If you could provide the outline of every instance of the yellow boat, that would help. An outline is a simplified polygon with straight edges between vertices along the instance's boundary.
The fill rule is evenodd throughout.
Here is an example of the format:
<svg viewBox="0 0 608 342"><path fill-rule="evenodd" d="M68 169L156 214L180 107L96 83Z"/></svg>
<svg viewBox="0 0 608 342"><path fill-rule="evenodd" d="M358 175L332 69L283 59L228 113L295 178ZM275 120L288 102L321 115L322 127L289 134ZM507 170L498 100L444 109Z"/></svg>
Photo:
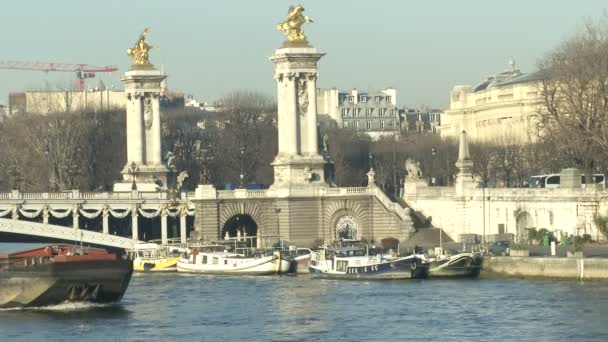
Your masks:
<svg viewBox="0 0 608 342"><path fill-rule="evenodd" d="M171 252L168 248L153 244L147 244L136 247L135 249L128 252L129 255L133 261L133 270L136 272L177 272L177 263L180 259L179 255Z"/></svg>

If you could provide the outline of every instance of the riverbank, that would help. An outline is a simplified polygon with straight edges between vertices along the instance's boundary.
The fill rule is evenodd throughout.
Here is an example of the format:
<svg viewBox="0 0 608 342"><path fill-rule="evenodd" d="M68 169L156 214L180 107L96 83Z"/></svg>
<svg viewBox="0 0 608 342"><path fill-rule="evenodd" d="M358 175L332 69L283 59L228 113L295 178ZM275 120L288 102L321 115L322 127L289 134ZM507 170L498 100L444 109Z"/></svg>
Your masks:
<svg viewBox="0 0 608 342"><path fill-rule="evenodd" d="M585 258L563 257L485 257L481 276L490 278L501 277L532 278L543 278L573 280L608 280L608 258Z"/></svg>

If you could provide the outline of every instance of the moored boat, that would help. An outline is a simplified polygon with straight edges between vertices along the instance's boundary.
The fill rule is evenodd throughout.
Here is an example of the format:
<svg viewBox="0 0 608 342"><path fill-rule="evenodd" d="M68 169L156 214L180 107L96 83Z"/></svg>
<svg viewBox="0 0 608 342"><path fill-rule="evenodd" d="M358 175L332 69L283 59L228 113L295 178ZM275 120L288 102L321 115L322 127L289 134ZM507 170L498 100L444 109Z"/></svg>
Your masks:
<svg viewBox="0 0 608 342"><path fill-rule="evenodd" d="M123 296L130 281L133 269L133 263L119 255L101 249L77 247L68 245L49 245L49 246L8 254L0 254L0 308L31 307L47 306L68 302L86 302L105 303L119 301Z"/></svg>
<svg viewBox="0 0 608 342"><path fill-rule="evenodd" d="M202 273L207 274L232 274L255 275L268 275L288 272L291 264L290 260L281 257L281 253L278 251L267 250L269 251L259 250L249 247L238 247L242 244L238 241L234 239L230 240L219 241L215 244L207 245L193 246L189 247L190 251L176 263L178 272Z"/></svg>
<svg viewBox="0 0 608 342"><path fill-rule="evenodd" d="M316 277L347 279L415 279L426 278L428 275L428 264L425 263L423 257L417 255L413 255L402 257L394 257L379 253L372 249L371 254L369 248L365 246L347 246L341 247L323 248L312 252L308 270Z"/></svg>
<svg viewBox="0 0 608 342"><path fill-rule="evenodd" d="M428 259L430 278L453 277L468 277L473 278L479 276L483 260L481 254L464 252L453 255L440 255L434 258Z"/></svg>
<svg viewBox="0 0 608 342"><path fill-rule="evenodd" d="M180 258L179 254L164 246L160 246L156 244L143 244L135 247L135 249L127 251L129 258L133 260L133 269L137 272L177 272L177 263Z"/></svg>

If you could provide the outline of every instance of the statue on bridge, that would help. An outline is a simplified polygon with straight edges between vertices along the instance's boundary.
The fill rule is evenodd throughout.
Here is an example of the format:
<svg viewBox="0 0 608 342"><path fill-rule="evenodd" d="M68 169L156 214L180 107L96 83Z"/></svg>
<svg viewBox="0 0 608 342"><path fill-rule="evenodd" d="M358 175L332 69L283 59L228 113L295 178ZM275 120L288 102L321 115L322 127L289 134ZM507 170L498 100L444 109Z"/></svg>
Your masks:
<svg viewBox="0 0 608 342"><path fill-rule="evenodd" d="M411 180L418 180L421 176L422 178L422 172L420 168L420 163L410 158L407 158L405 162L405 169L407 173L407 178Z"/></svg>
<svg viewBox="0 0 608 342"><path fill-rule="evenodd" d="M294 6L290 6L287 17L283 22L277 24L277 28L285 34L287 38L287 42L297 42L306 44L307 40L303 30L301 27L306 23L313 22L311 18L302 14L304 10L303 6L299 5Z"/></svg>
<svg viewBox="0 0 608 342"><path fill-rule="evenodd" d="M145 28L135 44L133 48L127 49L127 53L131 58L134 65L152 65L149 61L149 50L153 48L159 49L156 47L149 45L146 39L146 35L150 32L150 28Z"/></svg>

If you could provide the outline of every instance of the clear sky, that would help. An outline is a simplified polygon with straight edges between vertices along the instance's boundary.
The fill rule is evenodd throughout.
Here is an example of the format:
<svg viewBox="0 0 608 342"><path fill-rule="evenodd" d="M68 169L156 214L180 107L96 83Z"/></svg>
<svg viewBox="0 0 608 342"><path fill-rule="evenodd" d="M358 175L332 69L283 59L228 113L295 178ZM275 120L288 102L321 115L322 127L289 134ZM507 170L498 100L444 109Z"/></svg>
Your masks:
<svg viewBox="0 0 608 342"><path fill-rule="evenodd" d="M457 84L475 84L485 77L504 70L511 55L523 72L533 70L539 58L582 25L584 18L599 18L608 6L606 0L567 1L563 0L513 0L505 1L483 0L366 0L301 0L306 12L315 22L306 26L305 31L311 43L327 55L320 61L319 86L348 89L376 90L391 86L397 88L399 105L444 107L448 104L450 88ZM119 77L131 64L125 50L132 45L144 27L150 26L149 42L160 47L160 51L151 51L151 61L159 67L164 64L170 89L195 95L199 100L212 101L235 89L252 89L274 96L275 84L272 75L272 64L268 59L283 40L283 35L275 27L285 16L291 1L279 0L245 0L199 1L115 0L94 1L78 0L44 1L21 0L3 2L0 24L1 49L0 60L41 61L119 66L119 73L101 77L108 86L121 87ZM75 79L71 74L0 70L0 103L7 104L8 92L67 86Z"/></svg>

